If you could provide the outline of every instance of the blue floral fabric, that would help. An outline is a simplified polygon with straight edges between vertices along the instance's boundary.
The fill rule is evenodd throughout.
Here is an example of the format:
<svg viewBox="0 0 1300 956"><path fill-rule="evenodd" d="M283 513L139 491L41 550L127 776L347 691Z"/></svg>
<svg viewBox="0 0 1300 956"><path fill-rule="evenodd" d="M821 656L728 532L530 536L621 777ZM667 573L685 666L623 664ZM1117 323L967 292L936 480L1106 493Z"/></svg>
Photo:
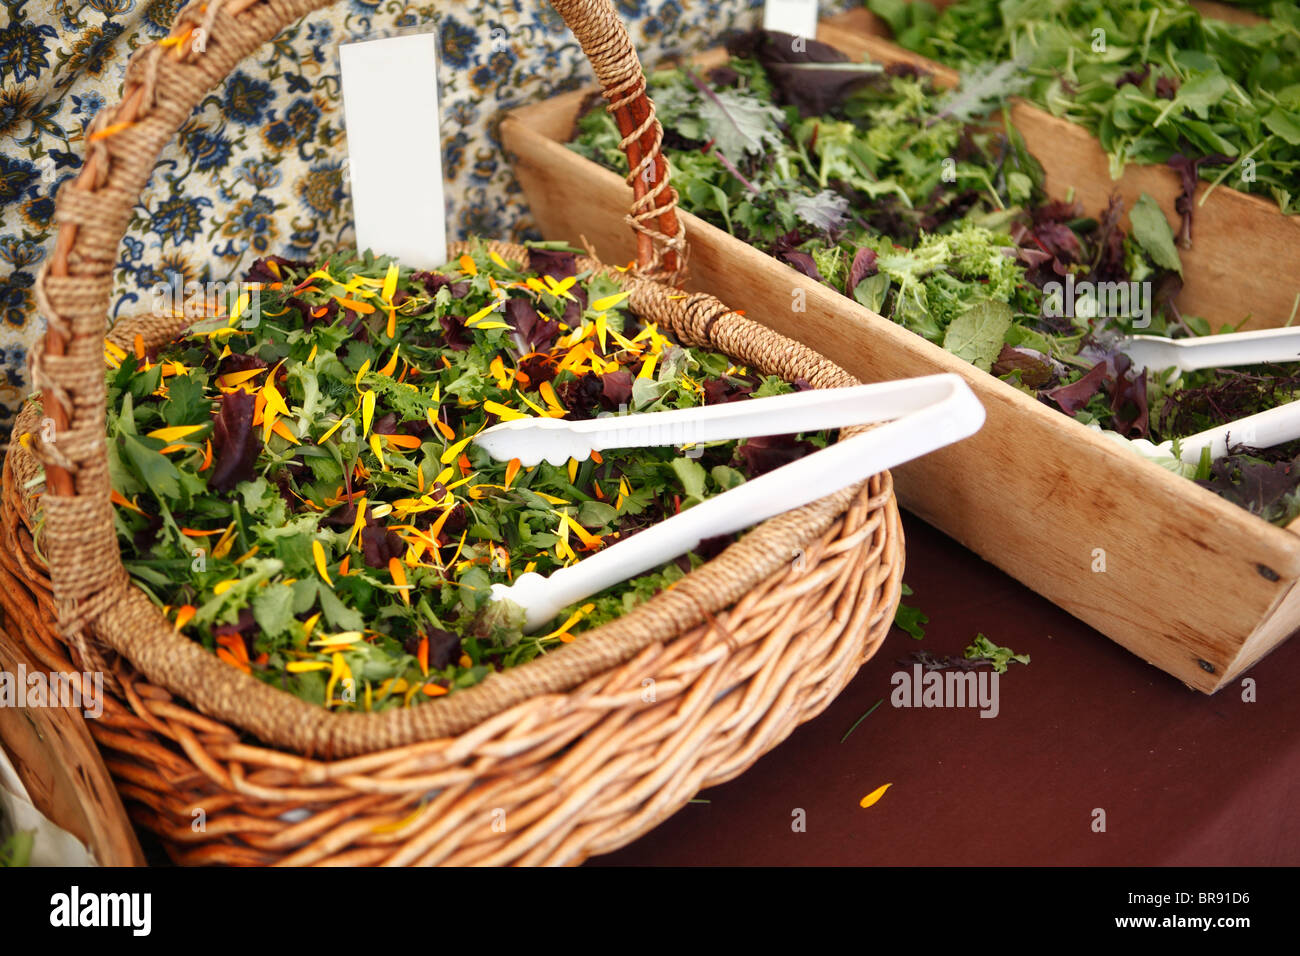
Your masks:
<svg viewBox="0 0 1300 956"><path fill-rule="evenodd" d="M504 110L591 82L591 71L565 24L544 0L485 0L476 4L415 3L404 0L344 0L307 17L258 51L205 99L164 153L136 210L120 249L112 315L145 310L156 283L231 278L257 257L271 253L298 258L348 245L352 240L338 62L338 44L400 31L433 30L439 37L443 144L450 237L526 238L534 234L524 199L513 179L496 133ZM0 27L0 444L6 440L13 413L28 392L27 355L44 330L31 294L36 272L52 247L54 195L82 166L85 129L100 108L119 101L127 59L136 48L166 35L182 0L5 0ZM758 25L762 0L616 0L643 60L706 48L728 32ZM823 14L848 3L822 4Z"/></svg>

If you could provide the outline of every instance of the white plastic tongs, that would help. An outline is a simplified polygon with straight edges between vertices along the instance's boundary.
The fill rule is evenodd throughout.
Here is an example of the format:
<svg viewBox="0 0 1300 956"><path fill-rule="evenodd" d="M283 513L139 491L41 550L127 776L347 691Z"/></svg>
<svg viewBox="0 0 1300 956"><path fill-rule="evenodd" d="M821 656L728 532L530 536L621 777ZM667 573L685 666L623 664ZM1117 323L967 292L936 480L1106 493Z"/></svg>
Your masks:
<svg viewBox="0 0 1300 956"><path fill-rule="evenodd" d="M839 442L711 498L545 578L535 572L523 573L510 585L494 584L494 598L511 600L526 611L526 630L533 631L552 619L562 609L629 578L658 567L696 548L702 540L743 530L773 516L822 498L844 487L976 433L984 421L984 408L958 375L944 374L893 382L795 393L684 410L606 417L586 421L534 418L503 422L482 432L473 440L496 460L518 459L526 467L545 460L557 465L588 458L592 452L612 448L678 445L814 431L883 422L889 423Z"/></svg>
<svg viewBox="0 0 1300 956"><path fill-rule="evenodd" d="M1300 327L1282 327L1183 339L1138 335L1121 340L1117 347L1132 359L1136 368L1173 369L1183 372L1211 368L1282 362L1300 362ZM1188 466L1198 465L1204 449L1208 449L1212 460L1226 456L1230 445L1257 448L1267 448L1300 438L1300 400L1280 406L1180 439L1178 459L1173 457L1173 440L1156 444L1144 439L1129 440L1113 432L1107 434L1130 444L1143 456L1172 466L1179 462Z"/></svg>
<svg viewBox="0 0 1300 956"><path fill-rule="evenodd" d="M1149 368L1156 370L1175 368L1181 371L1192 371L1210 368L1300 361L1300 327L1282 327L1181 339L1149 335L1135 335L1121 340L1117 347L1132 359L1136 369Z"/></svg>
<svg viewBox="0 0 1300 956"><path fill-rule="evenodd" d="M1192 467L1199 463L1204 449L1208 449L1212 460L1228 455L1229 447L1268 448L1300 438L1300 399L1239 419L1178 440L1179 454L1178 459L1173 458L1173 439L1157 444L1145 439L1128 439L1114 432L1104 431L1107 436L1128 444L1145 457L1159 461L1179 461Z"/></svg>

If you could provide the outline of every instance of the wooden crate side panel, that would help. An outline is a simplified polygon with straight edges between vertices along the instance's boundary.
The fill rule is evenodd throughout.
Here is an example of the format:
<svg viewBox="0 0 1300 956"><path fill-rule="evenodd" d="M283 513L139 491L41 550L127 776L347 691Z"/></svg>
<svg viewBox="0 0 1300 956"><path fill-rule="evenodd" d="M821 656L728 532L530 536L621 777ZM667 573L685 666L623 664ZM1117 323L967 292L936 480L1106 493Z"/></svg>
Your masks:
<svg viewBox="0 0 1300 956"><path fill-rule="evenodd" d="M1226 686L1270 652L1300 630L1300 582L1288 588L1280 597L1275 607L1242 645L1236 659L1229 665L1219 686ZM1224 594L1225 600L1230 599L1230 595Z"/></svg>

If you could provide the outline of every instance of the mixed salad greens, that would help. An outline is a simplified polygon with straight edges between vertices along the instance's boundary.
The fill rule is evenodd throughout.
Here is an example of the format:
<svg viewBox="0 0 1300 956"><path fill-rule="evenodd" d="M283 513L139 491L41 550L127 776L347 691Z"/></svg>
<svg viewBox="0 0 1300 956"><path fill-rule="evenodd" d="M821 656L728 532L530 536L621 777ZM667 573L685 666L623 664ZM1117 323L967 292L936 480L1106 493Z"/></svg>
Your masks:
<svg viewBox="0 0 1300 956"><path fill-rule="evenodd" d="M704 74L683 65L652 72L648 85L665 129L665 151L683 207L1080 421L1155 442L1190 434L1300 397L1300 379L1274 367L1185 373L1175 379L1138 370L1117 346L1122 336L1135 332L1184 336L1231 330L1178 310L1182 268L1172 230L1155 202L1145 195L1131 212L1132 234L1122 229L1123 208L1118 199L1090 216L1075 204L1045 196L1041 169L1003 113L1001 124L990 117L1024 81L1012 64L978 67L951 93L936 91L927 75L905 65L856 64L826 45L761 31L732 39L729 62ZM1173 457L1159 461L1273 522L1285 523L1300 513L1298 445L1265 450L1234 448L1227 458L1188 467ZM617 130L607 113L594 104L579 117L571 148L612 169L623 169ZM1134 289L1118 309L1100 308L1101 298L1068 300L1061 286L1078 281Z"/></svg>
<svg viewBox="0 0 1300 956"><path fill-rule="evenodd" d="M35 831L16 831L3 841L0 841L0 868L16 867L28 867L34 843Z"/></svg>
<svg viewBox="0 0 1300 956"><path fill-rule="evenodd" d="M35 840L35 830L16 830L2 812L4 807L0 805L0 868L25 867L29 864Z"/></svg>
<svg viewBox="0 0 1300 956"><path fill-rule="evenodd" d="M412 271L384 258L337 256L320 263L259 259L247 276L254 289L165 348L106 346L109 456L116 524L125 567L182 631L243 671L326 707L375 711L420 702L478 682L494 670L520 664L634 607L722 549L731 539L704 542L696 553L569 609L541 634L522 634L519 607L490 599L490 586L526 571L548 573L713 495L825 445L831 435L777 436L691 447L625 449L558 466L494 461L470 439L492 423L532 416L580 418L722 403L809 387L738 367L722 354L680 346L630 311L627 294L609 277L580 271L572 250L541 243L520 263L481 248L435 271Z"/></svg>
<svg viewBox="0 0 1300 956"><path fill-rule="evenodd" d="M1232 23L1204 14L1185 0L964 0L940 11L924 0L865 0L868 8L887 21L900 45L962 70L987 62L1016 61L1032 79L1023 95L1051 112L1087 127L1110 155L1113 176L1119 177L1127 163L1168 164L1183 175L1185 239L1190 238L1193 194L1199 177L1272 198L1285 214L1300 212L1300 8L1294 2L1252 2L1248 7L1268 20L1254 24Z"/></svg>

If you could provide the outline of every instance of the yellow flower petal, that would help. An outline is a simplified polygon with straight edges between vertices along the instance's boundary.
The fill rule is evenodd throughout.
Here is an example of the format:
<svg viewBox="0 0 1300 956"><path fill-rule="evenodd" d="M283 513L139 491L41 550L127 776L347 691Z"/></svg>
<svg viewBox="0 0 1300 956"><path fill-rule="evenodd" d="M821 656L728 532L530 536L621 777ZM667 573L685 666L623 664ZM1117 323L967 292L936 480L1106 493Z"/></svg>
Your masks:
<svg viewBox="0 0 1300 956"><path fill-rule="evenodd" d="M205 428L206 424L198 425L174 426L157 429L148 433L148 437L157 439L170 443L178 441Z"/></svg>
<svg viewBox="0 0 1300 956"><path fill-rule="evenodd" d="M341 419L328 429L321 437L317 439L317 444L321 444L330 438L343 424L347 419Z"/></svg>
<svg viewBox="0 0 1300 956"><path fill-rule="evenodd" d="M464 438L451 445L444 451L440 457L440 463L446 465L455 460L468 444L474 436L471 435Z"/></svg>
<svg viewBox="0 0 1300 956"><path fill-rule="evenodd" d="M327 570L326 557L322 543L318 539L313 539L312 543L312 547L315 565L321 578L332 588L333 584Z"/></svg>
<svg viewBox="0 0 1300 956"><path fill-rule="evenodd" d="M562 511L561 516L566 524L574 531L587 549L594 549L599 547L604 543L600 536L593 535L584 528L570 516L566 513Z"/></svg>
<svg viewBox="0 0 1300 956"><path fill-rule="evenodd" d="M363 392L362 399L363 437L369 435L370 428L373 420L376 400L376 396L373 390L368 389Z"/></svg>
<svg viewBox="0 0 1300 956"><path fill-rule="evenodd" d="M315 641L311 642L312 646L331 647L336 647L349 645L357 642L363 639L364 635L362 631L348 631L326 636Z"/></svg>
<svg viewBox="0 0 1300 956"><path fill-rule="evenodd" d="M531 417L519 411L494 401L484 401L483 407L485 411L496 415L505 421L521 419Z"/></svg>
<svg viewBox="0 0 1300 956"><path fill-rule="evenodd" d="M214 547L212 553L213 559L223 559L228 555L233 546L236 534L235 524L233 520L223 533Z"/></svg>
<svg viewBox="0 0 1300 956"><path fill-rule="evenodd" d="M466 327L475 327L475 324L497 309L500 300L490 303L466 319L464 323ZM499 326L503 323L497 323Z"/></svg>
<svg viewBox="0 0 1300 956"><path fill-rule="evenodd" d="M399 273L398 263L394 262L389 266L385 276L381 290L381 298L386 302L391 302L393 296L396 289Z"/></svg>
<svg viewBox="0 0 1300 956"><path fill-rule="evenodd" d="M246 291L239 295L233 308L232 309L228 325L233 326L237 323L250 301L250 296Z"/></svg>
<svg viewBox="0 0 1300 956"><path fill-rule="evenodd" d="M266 410L281 415L289 415L290 411L282 396L270 378L269 377L267 383L263 386L262 391L266 398Z"/></svg>
<svg viewBox="0 0 1300 956"><path fill-rule="evenodd" d="M632 294L628 291L621 292L602 297L592 302L589 307L591 310L599 312L612 308L618 305L628 298Z"/></svg>
<svg viewBox="0 0 1300 956"><path fill-rule="evenodd" d="M341 678L350 677L350 670L347 666L341 653L333 653L331 668L331 675L326 688L325 700L326 706L331 706L335 703L333 699L333 690Z"/></svg>
<svg viewBox="0 0 1300 956"><path fill-rule="evenodd" d="M558 282L549 274L542 277L552 295L575 301L577 301L568 290L575 284L577 276L570 276Z"/></svg>
<svg viewBox="0 0 1300 956"><path fill-rule="evenodd" d="M549 417L547 410L539 406L527 398L520 389L515 392L521 400L540 417Z"/></svg>
<svg viewBox="0 0 1300 956"><path fill-rule="evenodd" d="M286 670L291 673L303 673L319 671L328 669L332 666L326 662L306 661L289 662L286 666Z"/></svg>
<svg viewBox="0 0 1300 956"><path fill-rule="evenodd" d="M559 637L566 632L594 609L595 605L590 603L582 606L579 610L574 612L560 627L546 635L543 639Z"/></svg>
<svg viewBox="0 0 1300 956"><path fill-rule="evenodd" d="M538 491L527 489L530 493L534 494L552 504L571 504L567 499L562 498Z"/></svg>
<svg viewBox="0 0 1300 956"><path fill-rule="evenodd" d="M321 612L317 612L303 622L304 637L309 638L313 631L321 616Z"/></svg>
<svg viewBox="0 0 1300 956"><path fill-rule="evenodd" d="M253 379L267 371L265 368L258 368L244 371L228 373L220 376L216 379L216 384L221 388L233 388L237 386Z"/></svg>

